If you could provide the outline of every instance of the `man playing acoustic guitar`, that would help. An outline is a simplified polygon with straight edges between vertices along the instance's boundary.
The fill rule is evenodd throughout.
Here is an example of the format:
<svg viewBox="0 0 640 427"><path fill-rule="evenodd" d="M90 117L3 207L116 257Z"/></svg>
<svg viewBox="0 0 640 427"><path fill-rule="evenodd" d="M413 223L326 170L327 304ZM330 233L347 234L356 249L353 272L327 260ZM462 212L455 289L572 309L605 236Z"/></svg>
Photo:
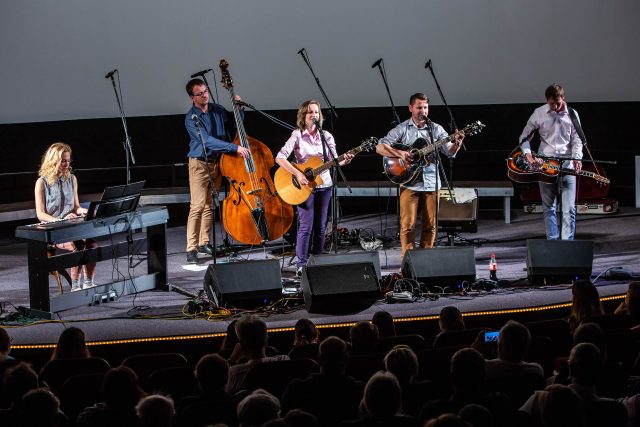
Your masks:
<svg viewBox="0 0 640 427"><path fill-rule="evenodd" d="M420 240L420 247L425 248L434 246L436 235L436 198L438 194L436 182L440 183L441 179L436 180L437 169L434 163L428 162L417 175L415 179L402 185L400 191L400 236L403 257L406 251L415 248L415 228L418 210L422 208L422 230ZM430 121L427 117L429 109L429 99L424 93L416 93L410 97L409 111L411 112L411 118L392 129L384 138L380 139L375 151L383 156L400 158L406 165L414 162L410 150L418 139L435 142L449 136L443 127ZM448 142L440 147L440 151L449 156L454 157L461 145L464 137L464 133L458 132L455 137L455 142ZM401 145L402 149L392 147L392 144Z"/></svg>
<svg viewBox="0 0 640 427"><path fill-rule="evenodd" d="M565 101L565 91L559 84L554 84L545 89L546 104L536 109L529 119L520 137L520 144L528 162L534 167L542 165L546 158L564 159L568 158L573 160L564 160L561 168L575 171L578 175L582 168L582 152L583 144L574 125L574 120L579 121L576 111L571 111ZM557 183L538 182L542 201L546 235L547 239L554 240L560 237L564 240L572 240L575 234L576 212L576 177L568 173L561 176ZM537 152L545 158L532 155L530 139L537 130L540 137L540 145ZM556 212L556 208L558 192L560 192L562 209L562 219L561 234L559 233ZM572 112L575 115L573 121L571 116Z"/></svg>

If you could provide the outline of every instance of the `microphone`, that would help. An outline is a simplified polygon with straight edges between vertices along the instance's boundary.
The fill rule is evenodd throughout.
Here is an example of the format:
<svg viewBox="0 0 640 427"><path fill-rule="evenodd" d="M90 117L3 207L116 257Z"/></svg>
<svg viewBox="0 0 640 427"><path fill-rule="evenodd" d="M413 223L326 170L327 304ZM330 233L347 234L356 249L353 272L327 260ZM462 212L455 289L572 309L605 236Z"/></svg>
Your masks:
<svg viewBox="0 0 640 427"><path fill-rule="evenodd" d="M432 62L430 58L425 65L425 68L430 68L432 66Z"/></svg>
<svg viewBox="0 0 640 427"><path fill-rule="evenodd" d="M207 69L200 71L191 75L190 77L193 78L201 76L205 76L203 75L207 73L208 72L213 70L211 69Z"/></svg>
<svg viewBox="0 0 640 427"><path fill-rule="evenodd" d="M300 49L297 53L302 55L305 50L305 48L301 48L303 49Z"/></svg>
<svg viewBox="0 0 640 427"><path fill-rule="evenodd" d="M380 65L383 60L384 59L380 58L378 60L374 62L374 63L371 67L371 68L375 68L375 67Z"/></svg>
<svg viewBox="0 0 640 427"><path fill-rule="evenodd" d="M317 128L321 128L321 126L319 120L315 118L313 118L312 121L316 126Z"/></svg>
<svg viewBox="0 0 640 427"><path fill-rule="evenodd" d="M105 79L106 77L107 79L112 77L112 76L119 70L115 69L111 71L105 75Z"/></svg>
<svg viewBox="0 0 640 427"><path fill-rule="evenodd" d="M192 114L191 118L194 122L196 126L198 126L200 125L200 121L197 115L196 114Z"/></svg>

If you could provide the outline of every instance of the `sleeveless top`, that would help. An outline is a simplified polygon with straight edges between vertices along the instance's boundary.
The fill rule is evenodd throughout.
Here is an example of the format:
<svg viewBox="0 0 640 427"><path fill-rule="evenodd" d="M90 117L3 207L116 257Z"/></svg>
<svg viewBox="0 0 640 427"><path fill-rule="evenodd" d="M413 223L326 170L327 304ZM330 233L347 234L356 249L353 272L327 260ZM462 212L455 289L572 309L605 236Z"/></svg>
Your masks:
<svg viewBox="0 0 640 427"><path fill-rule="evenodd" d="M70 174L69 179L65 180L61 177L51 185L48 184L46 179L42 177L41 178L44 184L45 200L45 209L46 213L58 218L63 218L74 210L74 197L75 195L73 174Z"/></svg>

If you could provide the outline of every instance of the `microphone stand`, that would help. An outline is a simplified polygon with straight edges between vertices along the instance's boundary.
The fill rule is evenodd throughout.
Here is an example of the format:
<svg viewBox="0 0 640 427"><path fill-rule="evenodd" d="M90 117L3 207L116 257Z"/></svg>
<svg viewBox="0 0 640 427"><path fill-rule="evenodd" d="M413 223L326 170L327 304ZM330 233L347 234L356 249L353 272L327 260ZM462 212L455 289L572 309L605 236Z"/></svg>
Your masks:
<svg viewBox="0 0 640 427"><path fill-rule="evenodd" d="M390 101L391 105L392 113L394 120L391 124L394 126L399 125L400 121L396 108L393 101L392 97L387 80L386 73L384 66L383 59L381 58L372 65L372 68L378 67Z"/></svg>
<svg viewBox="0 0 640 427"><path fill-rule="evenodd" d="M115 73L118 73L118 85L119 91L116 87L115 80L113 76L113 71L106 76L111 80L114 90L120 114L125 135L125 139L123 142L123 147L125 151L126 165L126 183L131 184L130 163L135 165L135 158L132 150L131 139L129 135L126 120L122 97L119 77L119 73L116 68Z"/></svg>
<svg viewBox="0 0 640 427"><path fill-rule="evenodd" d="M219 207L219 195L215 187L215 184L209 166L209 162L203 135L202 136L201 124L199 119L194 115L192 118L197 129L200 141L202 146L208 175L209 185L211 189L211 194L212 200L211 204L212 212L212 232L211 239L213 250L212 249L213 259L213 263L217 265L217 252L215 218L215 212Z"/></svg>
<svg viewBox="0 0 640 427"><path fill-rule="evenodd" d="M451 132L455 132L458 128L451 110L445 98L435 74L433 68L431 59L430 58L424 66L430 71L441 99L444 105L448 112L450 120L449 126ZM453 158L449 157L449 181L453 181ZM467 149L463 141L462 147L465 151Z"/></svg>
<svg viewBox="0 0 640 427"><path fill-rule="evenodd" d="M331 113L330 117L338 119L338 115L335 108L328 98L321 84L319 79L316 75L313 69L306 53L306 49L303 48L297 52L300 54L305 62L314 78L319 89L327 106L330 108ZM331 122L331 131L333 132L334 128L333 123L333 119Z"/></svg>
<svg viewBox="0 0 640 427"><path fill-rule="evenodd" d="M336 170L338 171L349 192L352 193L352 190L345 176L341 167L337 161L327 142L322 129L317 122L316 124L322 143L324 162L328 161L328 152L334 165L331 168L333 186L332 187L332 245L335 253L337 253L338 242L337 229L337 221L338 217L337 206L338 201L337 196L337 183Z"/></svg>

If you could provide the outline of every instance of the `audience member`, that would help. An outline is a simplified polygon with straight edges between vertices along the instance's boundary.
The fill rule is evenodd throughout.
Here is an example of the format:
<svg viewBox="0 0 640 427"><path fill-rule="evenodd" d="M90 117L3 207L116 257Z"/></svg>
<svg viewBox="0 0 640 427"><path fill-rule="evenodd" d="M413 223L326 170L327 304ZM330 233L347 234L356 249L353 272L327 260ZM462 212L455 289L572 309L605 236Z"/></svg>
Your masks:
<svg viewBox="0 0 640 427"><path fill-rule="evenodd" d="M1 387L2 379L6 370L10 367L18 363L10 354L11 348L11 339L8 333L4 328L0 327L0 393L2 389Z"/></svg>
<svg viewBox="0 0 640 427"><path fill-rule="evenodd" d="M520 410L530 415L534 425L549 426L571 426L580 427L585 426L585 411L583 402L578 394L567 386L558 384L554 384L546 387L544 390L536 390L532 396L523 404Z"/></svg>
<svg viewBox="0 0 640 427"><path fill-rule="evenodd" d="M225 337L224 337L218 352L220 353L227 352L231 353L238 343L239 341L235 329L238 319L234 319L234 320L230 322L227 326ZM225 355L222 356L225 357Z"/></svg>
<svg viewBox="0 0 640 427"><path fill-rule="evenodd" d="M52 353L51 360L62 359L69 359L88 358L90 357L90 353L86 345L84 332L80 329L75 327L69 327L62 332L58 340L56 347Z"/></svg>
<svg viewBox="0 0 640 427"><path fill-rule="evenodd" d="M433 384L428 381L418 381L417 378L419 366L417 357L411 348L405 345L398 345L389 351L384 359L385 369L396 376L401 387L402 391L403 409L406 414L417 417L421 407L429 400L433 398L435 393Z"/></svg>
<svg viewBox="0 0 640 427"><path fill-rule="evenodd" d="M636 326L640 325L640 281L634 281L629 283L629 284L624 301L615 309L614 314L624 314L628 315L632 318L633 322Z"/></svg>
<svg viewBox="0 0 640 427"><path fill-rule="evenodd" d="M459 416L455 414L447 413L440 416L431 420L424 424L424 427L468 427L468 424Z"/></svg>
<svg viewBox="0 0 640 427"><path fill-rule="evenodd" d="M350 328L351 354L357 355L360 354L369 354L377 352L379 334L377 326L367 321L360 321Z"/></svg>
<svg viewBox="0 0 640 427"><path fill-rule="evenodd" d="M229 394L226 390L229 374L229 366L227 361L218 354L211 354L201 357L195 368L195 375L200 391L198 395L186 397L178 405L175 423L176 427L196 427L208 425L218 422L223 422L229 425L237 425L236 408L238 402L244 397L244 393L233 395Z"/></svg>
<svg viewBox="0 0 640 427"><path fill-rule="evenodd" d="M174 403L170 397L159 395L151 395L142 398L136 406L136 413L141 427L172 427L175 414Z"/></svg>
<svg viewBox="0 0 640 427"><path fill-rule="evenodd" d="M68 419L60 409L60 401L52 392L44 388L39 388L28 391L22 398L22 412L20 416L20 427L58 427L70 425Z"/></svg>
<svg viewBox="0 0 640 427"><path fill-rule="evenodd" d="M383 310L375 312L372 318L371 323L378 328L379 337L382 338L396 336L396 332L395 325L393 319L393 317L390 312Z"/></svg>
<svg viewBox="0 0 640 427"><path fill-rule="evenodd" d="M286 413L283 419L287 423L289 427L320 427L320 424L316 416L308 412L298 409L293 409Z"/></svg>
<svg viewBox="0 0 640 427"><path fill-rule="evenodd" d="M469 404L478 404L488 409L492 415L497 425L506 425L511 415L511 403L507 396L501 393L488 392L484 390L485 367L486 362L483 356L476 350L472 348L463 348L455 353L451 360L450 370L453 392L448 399L433 400L425 404L420 411L419 420L423 423L446 413L457 413L465 406Z"/></svg>
<svg viewBox="0 0 640 427"><path fill-rule="evenodd" d="M388 372L378 372L371 377L365 386L363 398L361 404L361 410L362 414L358 420L341 422L340 426L418 426L419 424L415 418L403 414L402 407L402 391L399 383L396 377L392 374Z"/></svg>
<svg viewBox="0 0 640 427"><path fill-rule="evenodd" d="M487 385L490 390L501 391L508 395L517 408L535 391L544 388L545 382L544 373L540 364L523 361L530 347L531 336L529 330L519 322L510 319L500 330L497 347L497 358L486 361L485 368Z"/></svg>
<svg viewBox="0 0 640 427"><path fill-rule="evenodd" d="M242 400L237 407L237 416L240 427L256 427L261 426L268 421L273 420L278 418L280 413L280 403L277 398L266 391L258 388ZM242 335L239 333L240 339L242 343Z"/></svg>
<svg viewBox="0 0 640 427"><path fill-rule="evenodd" d="M318 342L318 332L316 327L314 323L310 320L306 318L302 318L297 321L294 328L295 334L294 342L294 346L316 343Z"/></svg>
<svg viewBox="0 0 640 427"><path fill-rule="evenodd" d="M37 374L27 363L21 362L7 369L3 378L2 397L1 401L4 409L0 410L0 426L11 425L15 425L18 421L18 417L22 409L22 398L28 392L39 387Z"/></svg>
<svg viewBox="0 0 640 427"><path fill-rule="evenodd" d="M462 314L458 308L453 306L446 306L441 309L439 317L439 327L441 332L450 331L461 330L465 329L465 325L464 320Z"/></svg>
<svg viewBox="0 0 640 427"><path fill-rule="evenodd" d="M255 315L249 315L241 318L236 325L236 331L239 341L229 361L232 364L243 357L248 361L241 363L231 367L229 371L229 377L227 389L230 393L235 393L242 389L245 377L251 368L256 364L289 359L288 355L281 355L266 357L265 350L268 339L267 326L265 322Z"/></svg>
<svg viewBox="0 0 640 427"><path fill-rule="evenodd" d="M576 280L572 286L572 302L571 313L568 320L572 334L583 321L590 317L603 315L604 313L597 289L594 284L587 280Z"/></svg>
<svg viewBox="0 0 640 427"><path fill-rule="evenodd" d="M87 408L79 414L77 421L77 426L81 427L85 426L98 427L111 427L116 426L120 427L139 426L136 411L136 406L140 400L144 396L144 392L139 388L137 375L129 368L121 365L120 367L112 368L107 371L102 382L102 393L104 401Z"/></svg>
<svg viewBox="0 0 640 427"><path fill-rule="evenodd" d="M485 407L481 405L477 404L468 404L462 407L457 415L471 427L490 427L494 425L493 418L491 412Z"/></svg>
<svg viewBox="0 0 640 427"><path fill-rule="evenodd" d="M300 409L315 415L322 426L335 426L341 421L356 418L358 414L358 407L363 391L363 384L345 374L349 356L346 343L338 337L332 336L322 341L319 348L318 362L320 367L320 373L310 375L304 379L293 379L283 393L282 400L283 411L287 413L294 409Z"/></svg>

